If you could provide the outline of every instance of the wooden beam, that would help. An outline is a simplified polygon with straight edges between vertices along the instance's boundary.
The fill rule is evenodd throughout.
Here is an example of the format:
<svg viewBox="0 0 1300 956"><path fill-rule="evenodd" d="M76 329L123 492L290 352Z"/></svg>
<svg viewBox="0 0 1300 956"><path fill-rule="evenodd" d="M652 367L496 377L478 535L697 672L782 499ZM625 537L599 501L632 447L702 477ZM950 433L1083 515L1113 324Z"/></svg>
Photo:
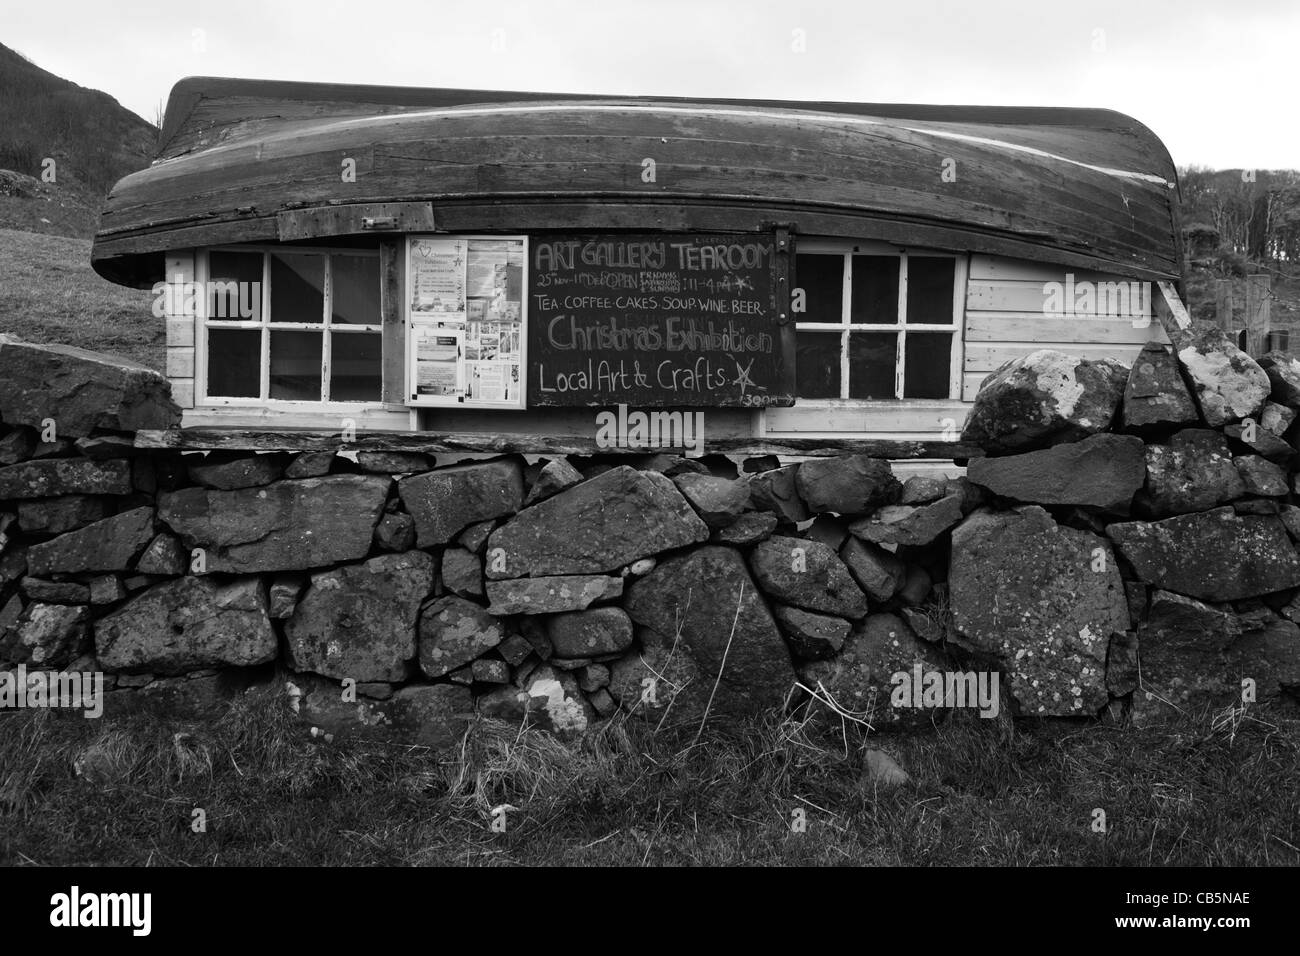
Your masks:
<svg viewBox="0 0 1300 956"><path fill-rule="evenodd" d="M164 449L178 451L402 451L438 454L455 453L633 456L659 452L680 453L685 449L664 447L606 448L598 446L594 437L551 437L529 434L366 432L345 443L340 432L243 430L190 428L136 432L135 447L139 449ZM721 438L706 440L703 450L705 454L805 457L831 457L849 454L863 454L876 458L900 460L915 459L961 460L985 456L983 450L975 445L958 442L874 439L786 438L781 439Z"/></svg>
<svg viewBox="0 0 1300 956"><path fill-rule="evenodd" d="M1190 316L1172 282L1160 281L1156 284L1161 295L1153 298L1152 305L1155 315L1164 329L1176 353L1190 334L1192 325Z"/></svg>

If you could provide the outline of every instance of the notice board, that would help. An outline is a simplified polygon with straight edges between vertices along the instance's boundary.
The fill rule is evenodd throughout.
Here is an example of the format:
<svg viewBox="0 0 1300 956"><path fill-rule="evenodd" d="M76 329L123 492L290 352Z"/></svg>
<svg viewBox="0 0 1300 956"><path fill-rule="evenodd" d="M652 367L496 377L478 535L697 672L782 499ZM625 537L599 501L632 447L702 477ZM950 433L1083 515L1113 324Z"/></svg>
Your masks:
<svg viewBox="0 0 1300 956"><path fill-rule="evenodd" d="M407 405L519 409L524 407L526 301L527 239L522 236L408 236L406 251Z"/></svg>
<svg viewBox="0 0 1300 956"><path fill-rule="evenodd" d="M527 400L529 406L604 406L624 404L634 407L714 406L757 407L794 405L794 326L789 317L788 239L772 234L691 235L691 234L600 235L542 234L529 237L527 352Z"/></svg>

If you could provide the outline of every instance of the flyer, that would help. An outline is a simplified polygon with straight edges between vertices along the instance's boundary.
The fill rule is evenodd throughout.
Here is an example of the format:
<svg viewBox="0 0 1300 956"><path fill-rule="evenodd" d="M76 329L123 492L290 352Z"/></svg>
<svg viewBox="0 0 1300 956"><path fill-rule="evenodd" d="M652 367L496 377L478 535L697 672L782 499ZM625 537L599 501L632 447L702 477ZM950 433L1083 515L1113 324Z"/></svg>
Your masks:
<svg viewBox="0 0 1300 956"><path fill-rule="evenodd" d="M411 242L410 266L411 315L423 317L436 317L442 321L463 321L466 313L466 287L467 241L458 239L416 239Z"/></svg>
<svg viewBox="0 0 1300 956"><path fill-rule="evenodd" d="M413 326L412 336L415 353L415 381L417 395L455 397L461 393L460 374L463 333L459 330L436 326Z"/></svg>

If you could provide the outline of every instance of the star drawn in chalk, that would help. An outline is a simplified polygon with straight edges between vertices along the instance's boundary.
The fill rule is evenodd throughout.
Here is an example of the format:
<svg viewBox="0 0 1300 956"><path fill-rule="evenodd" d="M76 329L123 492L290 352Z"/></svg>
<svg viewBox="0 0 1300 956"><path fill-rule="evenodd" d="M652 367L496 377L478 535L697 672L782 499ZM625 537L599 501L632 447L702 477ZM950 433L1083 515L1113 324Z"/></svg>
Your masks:
<svg viewBox="0 0 1300 956"><path fill-rule="evenodd" d="M743 369L738 360L733 359L735 362L737 370L737 376L735 384L740 387L742 398L745 394L746 387L752 388L758 391L765 391L765 388L756 385L750 376L750 370L753 364L752 359Z"/></svg>
<svg viewBox="0 0 1300 956"><path fill-rule="evenodd" d="M752 282L749 280L738 276L735 278L736 288L738 292L747 289L752 288Z"/></svg>

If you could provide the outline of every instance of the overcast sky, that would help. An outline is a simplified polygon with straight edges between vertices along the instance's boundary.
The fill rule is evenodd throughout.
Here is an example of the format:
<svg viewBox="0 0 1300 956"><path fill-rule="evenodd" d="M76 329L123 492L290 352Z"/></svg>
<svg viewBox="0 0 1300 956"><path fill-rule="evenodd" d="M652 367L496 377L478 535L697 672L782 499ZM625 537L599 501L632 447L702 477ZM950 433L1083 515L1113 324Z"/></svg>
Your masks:
<svg viewBox="0 0 1300 956"><path fill-rule="evenodd" d="M1296 67L1300 52L1299 0L1096 0L1066 3L1059 0L823 0L814 3L784 0L518 0L305 0L189 0L63 0L57 3L0 0L0 39L52 73L109 93L150 121L174 82L187 74L465 88L892 102L1105 107L1133 115L1160 135L1178 164L1252 168L1300 168Z"/></svg>

